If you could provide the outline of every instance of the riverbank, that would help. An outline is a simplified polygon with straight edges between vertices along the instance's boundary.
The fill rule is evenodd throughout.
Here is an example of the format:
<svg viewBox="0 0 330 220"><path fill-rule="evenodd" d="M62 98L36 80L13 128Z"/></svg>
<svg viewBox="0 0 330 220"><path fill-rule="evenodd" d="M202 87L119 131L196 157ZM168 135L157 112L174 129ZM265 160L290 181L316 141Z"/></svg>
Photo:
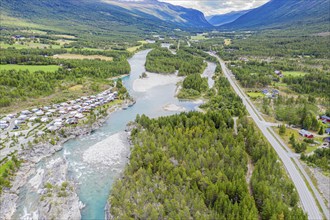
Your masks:
<svg viewBox="0 0 330 220"><path fill-rule="evenodd" d="M17 203L20 197L22 187L28 184L35 187L35 192L40 195L40 199L43 205L39 205L37 210L32 213L27 213L25 217L41 216L44 218L54 214L56 219L60 216L66 219L81 219L80 210L83 206L76 193L76 185L74 181L67 178L67 163L64 159L49 166L47 166L47 172L43 171L37 170L37 164L43 159L52 155L63 148L63 144L69 140L77 137L87 135L99 128L100 128L110 115L111 113L121 109L124 107L133 103L133 101L127 100L123 102L107 109L107 114L103 117L98 118L93 124L89 125L84 124L76 127L68 127L64 129L64 133L58 135L59 139L56 145L53 145L49 143L44 143L33 146L29 148L20 149L17 154L18 158L24 162L17 172L12 181L12 185L10 189L5 189L2 194L0 201L1 206L0 213L0 219L13 219L13 216L17 208ZM49 182L52 186L53 194L58 194L53 196L49 195ZM62 184L67 185L63 191L62 189ZM53 175L57 176L57 178L50 179ZM50 204L58 204L55 206ZM49 176L49 173L54 174Z"/></svg>
<svg viewBox="0 0 330 220"><path fill-rule="evenodd" d="M172 84L176 84L184 79L184 77L178 77L177 74L160 74L147 72L147 77L134 80L133 85L133 90L137 92L146 92L151 89L156 87L161 86Z"/></svg>

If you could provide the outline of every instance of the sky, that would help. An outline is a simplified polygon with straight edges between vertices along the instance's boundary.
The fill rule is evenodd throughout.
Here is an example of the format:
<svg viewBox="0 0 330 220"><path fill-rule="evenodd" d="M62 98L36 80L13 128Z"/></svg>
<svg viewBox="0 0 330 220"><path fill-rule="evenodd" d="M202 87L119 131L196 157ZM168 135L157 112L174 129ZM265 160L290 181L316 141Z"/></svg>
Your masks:
<svg viewBox="0 0 330 220"><path fill-rule="evenodd" d="M193 8L202 11L206 16L227 13L233 11L237 11L255 8L269 1L270 0L158 0L176 5L179 5L188 8Z"/></svg>

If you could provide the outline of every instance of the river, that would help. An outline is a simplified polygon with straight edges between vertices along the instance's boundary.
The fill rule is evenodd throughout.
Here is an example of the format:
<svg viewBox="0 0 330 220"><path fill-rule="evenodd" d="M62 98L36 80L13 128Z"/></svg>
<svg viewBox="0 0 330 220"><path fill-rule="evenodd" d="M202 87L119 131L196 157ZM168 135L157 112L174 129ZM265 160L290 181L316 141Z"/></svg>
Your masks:
<svg viewBox="0 0 330 220"><path fill-rule="evenodd" d="M145 70L144 66L147 54L151 50L145 50L135 54L129 61L131 68L131 74L121 79L132 97L136 100L136 104L126 110L119 110L111 114L103 126L90 135L85 136L72 139L64 144L63 149L52 156L44 159L37 164L38 169L47 172L47 163L59 157L65 158L69 162L68 177L78 183L77 193L80 199L86 206L82 211L82 219L104 219L104 208L107 201L112 184L120 174L128 161L130 151L125 130L127 123L134 120L137 114L144 114L150 117L156 117L170 115L180 112L170 111L165 111L163 107L170 104L182 107L189 111L195 109L201 104L196 102L180 101L174 97L177 85L173 84L169 84L155 87L150 89L145 92L137 92L133 90L133 83ZM21 191L17 209L14 217L28 219L37 208L40 197L30 184L26 184ZM213 65L208 65L206 72L213 68Z"/></svg>

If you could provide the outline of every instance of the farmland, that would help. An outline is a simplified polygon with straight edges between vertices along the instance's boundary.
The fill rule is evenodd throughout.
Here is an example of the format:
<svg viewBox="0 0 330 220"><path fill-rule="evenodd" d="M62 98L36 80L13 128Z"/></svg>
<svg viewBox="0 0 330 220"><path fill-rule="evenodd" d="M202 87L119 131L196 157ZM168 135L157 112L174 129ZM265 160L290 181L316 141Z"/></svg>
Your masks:
<svg viewBox="0 0 330 220"><path fill-rule="evenodd" d="M306 75L306 73L305 72L295 71L284 71L283 74L284 76L288 76L297 77Z"/></svg>
<svg viewBox="0 0 330 220"><path fill-rule="evenodd" d="M54 58L65 59L77 59L81 60L86 59L92 60L97 59L108 61L113 61L113 59L112 57L108 57L100 55L88 55L72 54L60 54L58 55L54 55Z"/></svg>
<svg viewBox="0 0 330 220"><path fill-rule="evenodd" d="M0 70L18 70L16 71L23 70L29 70L31 72L41 71L48 72L54 72L59 69L59 66L55 65L15 65L9 64L7 65L0 65Z"/></svg>

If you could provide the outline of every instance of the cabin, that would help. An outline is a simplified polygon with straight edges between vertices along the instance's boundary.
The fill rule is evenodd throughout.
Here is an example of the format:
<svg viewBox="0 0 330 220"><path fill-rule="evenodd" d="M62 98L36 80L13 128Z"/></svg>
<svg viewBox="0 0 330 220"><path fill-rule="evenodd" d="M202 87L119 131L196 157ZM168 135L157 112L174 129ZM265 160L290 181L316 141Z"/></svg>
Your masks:
<svg viewBox="0 0 330 220"><path fill-rule="evenodd" d="M28 120L32 122L36 120L37 120L38 117L34 116L33 116Z"/></svg>
<svg viewBox="0 0 330 220"><path fill-rule="evenodd" d="M42 119L41 117L41 122L48 122L49 120L49 118L47 117L43 117Z"/></svg>
<svg viewBox="0 0 330 220"><path fill-rule="evenodd" d="M299 131L299 134L304 137L308 138L312 138L315 136L313 134L303 129Z"/></svg>
<svg viewBox="0 0 330 220"><path fill-rule="evenodd" d="M74 117L79 119L84 118L84 115L80 113L77 113Z"/></svg>
<svg viewBox="0 0 330 220"><path fill-rule="evenodd" d="M28 115L32 113L28 110L24 110L20 113L23 115Z"/></svg>
<svg viewBox="0 0 330 220"><path fill-rule="evenodd" d="M77 119L73 118L69 118L71 119L67 119L66 122L68 124L77 124L78 123Z"/></svg>
<svg viewBox="0 0 330 220"><path fill-rule="evenodd" d="M275 70L274 73L281 78L283 77L283 75L281 71L279 70Z"/></svg>
<svg viewBox="0 0 330 220"><path fill-rule="evenodd" d="M325 131L326 134L330 135L330 128L327 128Z"/></svg>
<svg viewBox="0 0 330 220"><path fill-rule="evenodd" d="M44 112L42 110L40 110L34 113L38 116L40 116L44 115Z"/></svg>
<svg viewBox="0 0 330 220"><path fill-rule="evenodd" d="M326 115L324 115L319 118L321 119L323 123L330 123L330 117Z"/></svg>
<svg viewBox="0 0 330 220"><path fill-rule="evenodd" d="M27 119L28 117L29 116L23 114L19 116L18 119L18 120L22 120L23 121Z"/></svg>

